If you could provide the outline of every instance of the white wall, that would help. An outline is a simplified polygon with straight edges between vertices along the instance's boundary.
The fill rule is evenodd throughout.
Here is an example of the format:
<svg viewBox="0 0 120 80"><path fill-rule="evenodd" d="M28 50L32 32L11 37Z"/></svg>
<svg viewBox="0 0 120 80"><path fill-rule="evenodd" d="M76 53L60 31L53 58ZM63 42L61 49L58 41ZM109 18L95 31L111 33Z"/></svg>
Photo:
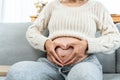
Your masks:
<svg viewBox="0 0 120 80"><path fill-rule="evenodd" d="M34 5L35 1L36 2L40 0L0 0L0 22L23 22L30 21L30 17L31 15L35 15L36 13L36 9ZM97 0L99 1L105 5L108 10L111 14L120 14L120 0ZM43 0L46 1L53 1L51 0Z"/></svg>
<svg viewBox="0 0 120 80"><path fill-rule="evenodd" d="M105 5L105 6L111 14L120 14L120 0L96 0L99 1L104 5ZM47 1L53 1L51 0L44 0Z"/></svg>
<svg viewBox="0 0 120 80"><path fill-rule="evenodd" d="M105 5L105 6L111 14L120 14L120 0L97 0L99 1Z"/></svg>

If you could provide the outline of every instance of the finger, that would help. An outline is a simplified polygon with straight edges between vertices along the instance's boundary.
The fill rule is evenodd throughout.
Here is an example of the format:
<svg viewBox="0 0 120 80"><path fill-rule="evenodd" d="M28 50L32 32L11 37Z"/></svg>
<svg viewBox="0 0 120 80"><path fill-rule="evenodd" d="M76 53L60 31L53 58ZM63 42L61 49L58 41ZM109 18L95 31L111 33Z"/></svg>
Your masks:
<svg viewBox="0 0 120 80"><path fill-rule="evenodd" d="M66 46L67 49L71 47L72 49L73 47L73 43L68 43Z"/></svg>
<svg viewBox="0 0 120 80"><path fill-rule="evenodd" d="M51 55L52 62L60 66L62 66L64 65L60 63L52 56Z"/></svg>
<svg viewBox="0 0 120 80"><path fill-rule="evenodd" d="M81 61L83 59L80 57L76 57L74 58L69 62L63 65L68 65L75 64Z"/></svg>
<svg viewBox="0 0 120 80"><path fill-rule="evenodd" d="M48 58L47 59L53 63L58 65L63 66L61 63L57 62L55 58L51 55L46 57Z"/></svg>
<svg viewBox="0 0 120 80"><path fill-rule="evenodd" d="M53 50L51 53L56 60L61 63L63 63L58 54L55 54L57 53Z"/></svg>
<svg viewBox="0 0 120 80"><path fill-rule="evenodd" d="M55 43L55 48L59 47L65 50L66 49L67 49L66 45L59 43Z"/></svg>
<svg viewBox="0 0 120 80"><path fill-rule="evenodd" d="M77 57L74 57L72 60L64 64L64 65L68 65L73 64L76 62Z"/></svg>
<svg viewBox="0 0 120 80"><path fill-rule="evenodd" d="M74 51L70 54L72 55L68 55L70 56L63 62L65 64L72 60L75 56L76 53Z"/></svg>

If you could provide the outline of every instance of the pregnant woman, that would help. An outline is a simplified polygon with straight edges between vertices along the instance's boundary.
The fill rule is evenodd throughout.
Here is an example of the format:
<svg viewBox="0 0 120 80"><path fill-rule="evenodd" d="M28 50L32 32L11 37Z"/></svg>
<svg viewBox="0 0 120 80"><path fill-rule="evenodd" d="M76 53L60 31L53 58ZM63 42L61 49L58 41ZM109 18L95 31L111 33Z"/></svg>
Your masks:
<svg viewBox="0 0 120 80"><path fill-rule="evenodd" d="M38 62L30 61L26 61L17 63L12 66L7 75L6 80L103 80L102 71L102 67L98 60L94 54L96 54L100 52L105 52L103 53L109 54L111 53L120 46L120 35L116 27L113 22L111 17L106 9L100 2L93 0L53 0L52 2L48 3L39 15L39 16L35 22L28 29L26 35L27 39L32 46L36 49L46 52L47 56L47 58L39 58ZM43 34L46 29L48 29L49 33L48 37L44 36ZM101 36L96 38L95 35L98 30L101 34Z"/></svg>

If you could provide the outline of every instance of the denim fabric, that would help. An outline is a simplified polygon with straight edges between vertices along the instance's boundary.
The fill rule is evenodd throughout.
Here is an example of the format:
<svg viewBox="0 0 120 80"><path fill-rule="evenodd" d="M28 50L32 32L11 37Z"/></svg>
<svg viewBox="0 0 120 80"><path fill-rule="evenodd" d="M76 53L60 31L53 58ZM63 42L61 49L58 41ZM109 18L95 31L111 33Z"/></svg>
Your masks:
<svg viewBox="0 0 120 80"><path fill-rule="evenodd" d="M49 61L45 58L39 58L37 62L31 61L26 61L17 63L12 66L9 71L7 75L6 80L103 80L102 75L102 67L95 55L91 55L85 59L84 60L73 65L72 65L61 67L57 65L56 65Z"/></svg>

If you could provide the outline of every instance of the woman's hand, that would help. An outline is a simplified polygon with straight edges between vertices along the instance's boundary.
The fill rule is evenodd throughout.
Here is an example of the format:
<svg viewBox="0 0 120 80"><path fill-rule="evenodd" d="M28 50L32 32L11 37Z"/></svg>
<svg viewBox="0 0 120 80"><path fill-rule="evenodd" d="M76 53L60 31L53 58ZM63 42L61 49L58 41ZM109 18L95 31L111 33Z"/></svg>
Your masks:
<svg viewBox="0 0 120 80"><path fill-rule="evenodd" d="M67 45L67 46L72 47L73 47L73 51L71 55L69 55L67 59L64 61L64 65L68 65L72 64L77 63L77 62L82 60L88 56L88 54L86 54L87 46L88 45L86 40L76 40L72 42Z"/></svg>
<svg viewBox="0 0 120 80"><path fill-rule="evenodd" d="M56 43L51 40L47 40L45 44L45 48L47 52L47 56L48 60L49 60L54 63L58 65L63 66L62 61L59 56L60 55L56 54L55 49L57 46L61 46L61 44Z"/></svg>

